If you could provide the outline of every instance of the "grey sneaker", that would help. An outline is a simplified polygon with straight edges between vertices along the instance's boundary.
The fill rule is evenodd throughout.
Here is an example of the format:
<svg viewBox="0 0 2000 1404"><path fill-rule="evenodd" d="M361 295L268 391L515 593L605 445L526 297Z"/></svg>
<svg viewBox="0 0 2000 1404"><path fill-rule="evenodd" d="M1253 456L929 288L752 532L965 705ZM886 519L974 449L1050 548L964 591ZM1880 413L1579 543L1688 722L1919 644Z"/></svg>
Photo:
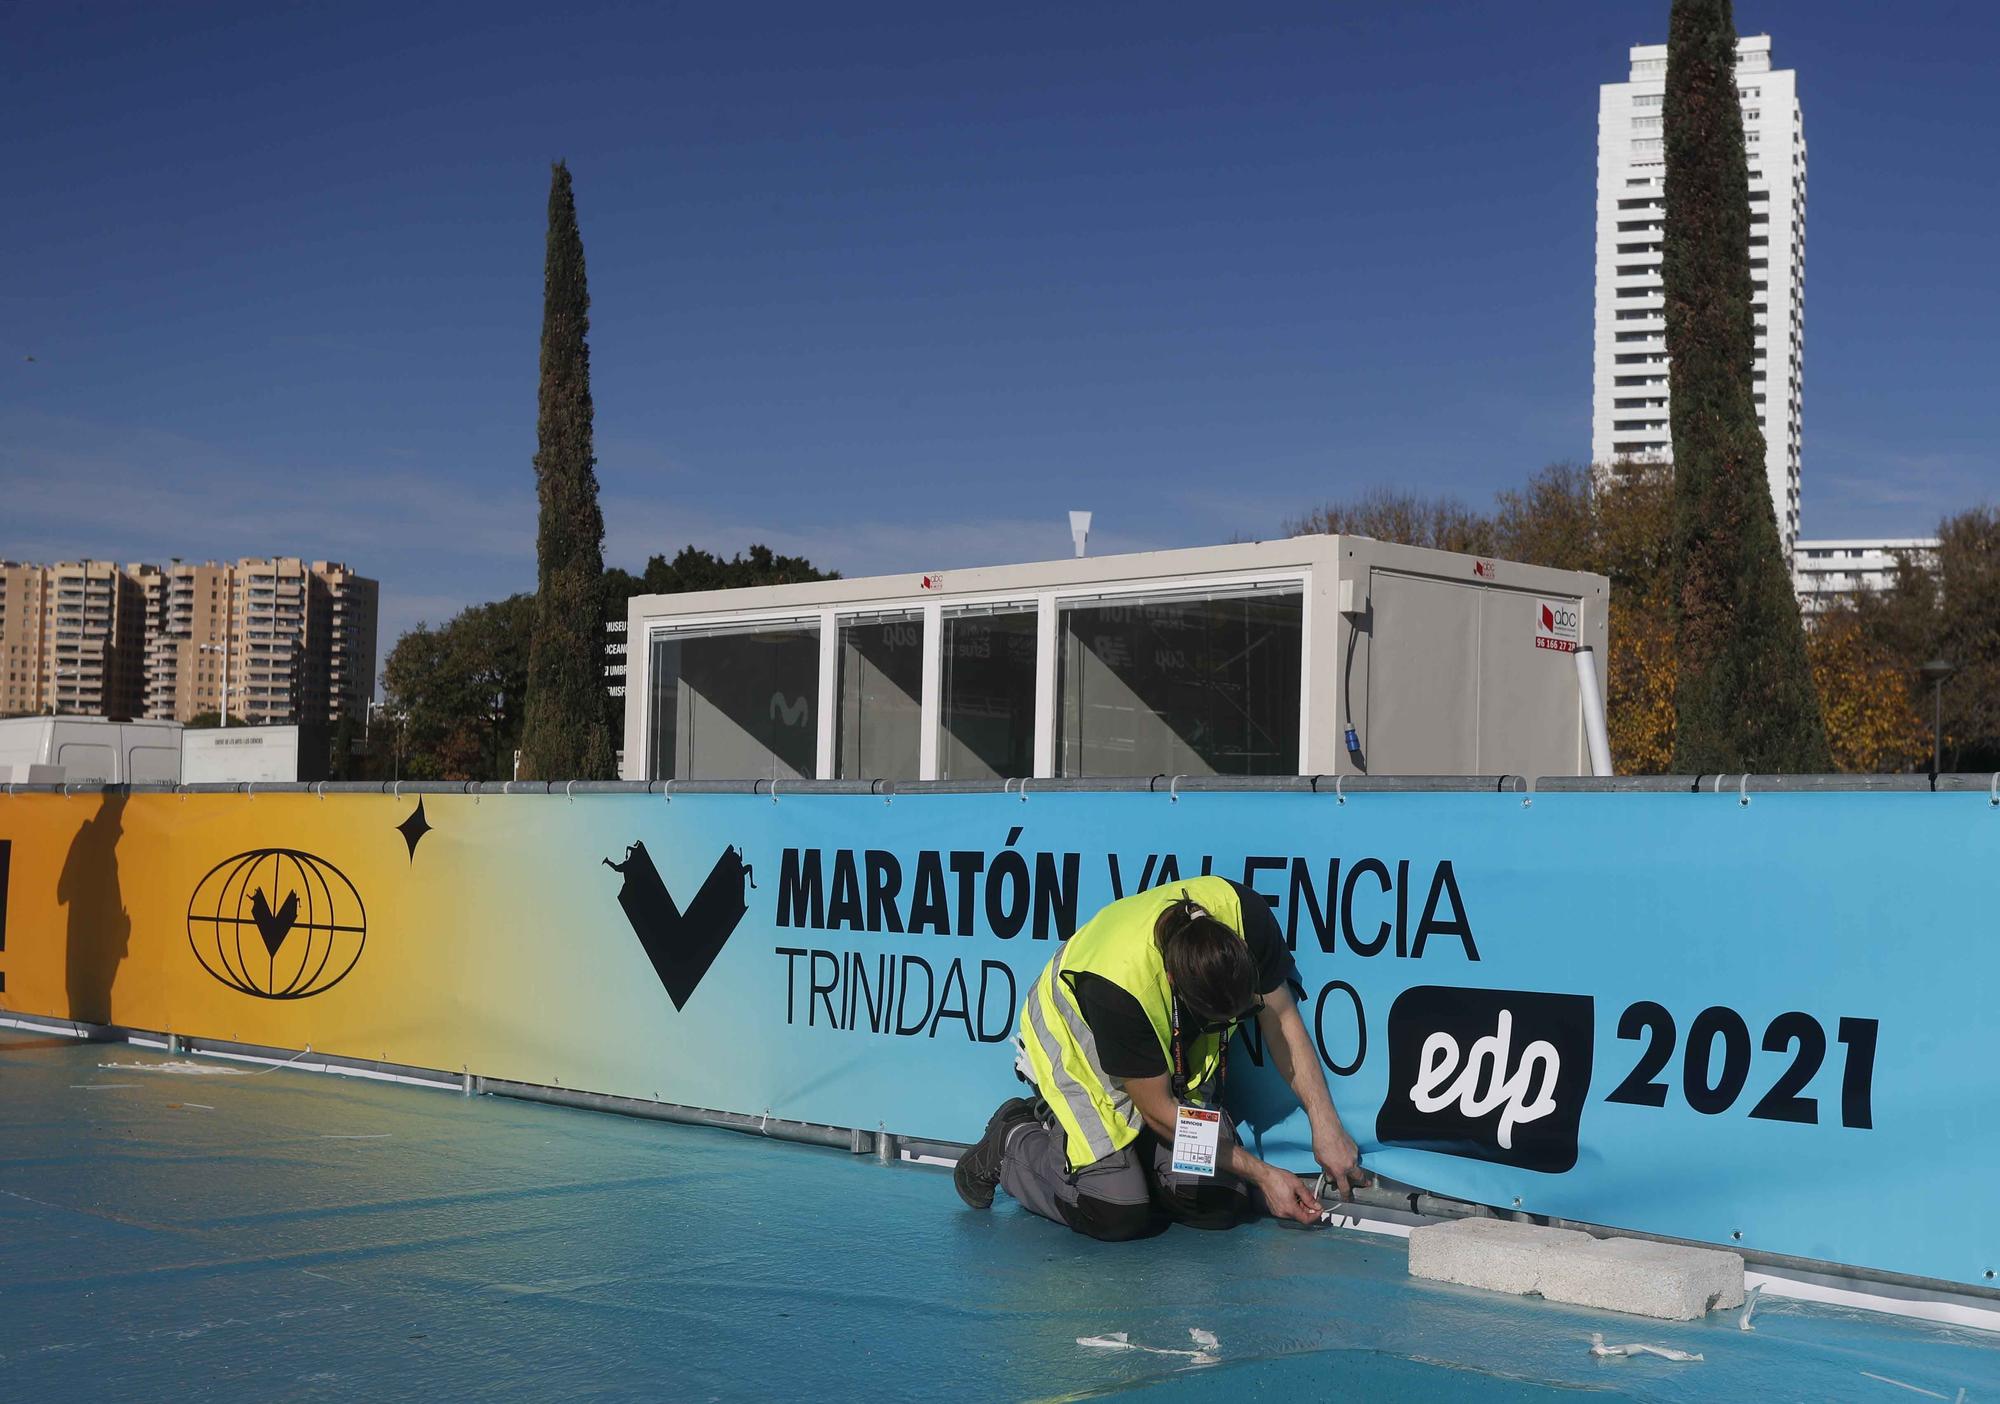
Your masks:
<svg viewBox="0 0 2000 1404"><path fill-rule="evenodd" d="M954 1185L960 1197L970 1208L990 1209L999 1180L1003 1154L1009 1134L1014 1127L1031 1123L1036 1120L1034 1104L1026 1098L1012 1098L1001 1104L991 1118L981 1138L960 1157L954 1169Z"/></svg>

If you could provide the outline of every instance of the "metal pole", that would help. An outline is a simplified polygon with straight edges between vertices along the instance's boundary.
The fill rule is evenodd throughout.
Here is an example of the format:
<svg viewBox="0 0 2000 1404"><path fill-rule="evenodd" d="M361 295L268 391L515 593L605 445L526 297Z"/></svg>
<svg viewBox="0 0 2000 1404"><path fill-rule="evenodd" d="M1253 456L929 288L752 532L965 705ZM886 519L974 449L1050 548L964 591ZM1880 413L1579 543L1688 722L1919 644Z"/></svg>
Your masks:
<svg viewBox="0 0 2000 1404"><path fill-rule="evenodd" d="M1938 677L1934 683L1934 749L1933 774L1941 773L1941 693L1943 677Z"/></svg>

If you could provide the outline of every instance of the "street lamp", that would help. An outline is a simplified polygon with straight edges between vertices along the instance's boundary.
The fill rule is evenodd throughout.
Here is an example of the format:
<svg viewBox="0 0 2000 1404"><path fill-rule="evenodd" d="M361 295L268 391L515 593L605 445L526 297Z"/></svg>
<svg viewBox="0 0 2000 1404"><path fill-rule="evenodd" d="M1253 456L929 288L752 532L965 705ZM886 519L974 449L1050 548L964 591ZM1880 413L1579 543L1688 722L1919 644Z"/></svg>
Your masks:
<svg viewBox="0 0 2000 1404"><path fill-rule="evenodd" d="M229 679L230 651L226 644L202 643L197 646L200 653L207 654L221 654L223 661L221 687L220 725L226 729L229 717Z"/></svg>
<svg viewBox="0 0 2000 1404"><path fill-rule="evenodd" d="M61 678L68 677L74 678L80 676L80 669L68 669L57 667L52 670L52 679L50 693L50 717L60 716L58 690Z"/></svg>
<svg viewBox="0 0 2000 1404"><path fill-rule="evenodd" d="M1934 684L1934 699L1933 739L1934 743L1933 774L1941 772L1941 692L1943 683L1955 672L1955 665L1949 661L1941 658L1935 658L1920 665L1918 670L1923 677Z"/></svg>

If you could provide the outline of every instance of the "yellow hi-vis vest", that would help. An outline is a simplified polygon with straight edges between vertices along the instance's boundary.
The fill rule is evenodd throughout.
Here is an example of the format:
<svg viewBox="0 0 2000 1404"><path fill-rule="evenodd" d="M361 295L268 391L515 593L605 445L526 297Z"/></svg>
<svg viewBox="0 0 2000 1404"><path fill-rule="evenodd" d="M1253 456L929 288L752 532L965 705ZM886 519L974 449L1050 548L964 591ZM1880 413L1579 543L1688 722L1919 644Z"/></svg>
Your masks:
<svg viewBox="0 0 2000 1404"><path fill-rule="evenodd" d="M1137 999L1153 1027L1168 1065L1172 1067L1173 996L1153 930L1160 915L1185 895L1241 937L1245 928L1237 890L1223 878L1204 876L1165 884L1111 903L1074 934L1038 977L1024 1003L1019 1028L1036 1087L1065 1131L1069 1166L1073 1172L1121 1150L1139 1137L1145 1123L1119 1080L1108 1075L1100 1064L1095 1041L1076 1000L1072 979L1082 972L1104 977ZM1210 1032L1183 1038L1189 1102L1207 1106L1222 1090L1212 1085L1221 1064L1222 1037Z"/></svg>

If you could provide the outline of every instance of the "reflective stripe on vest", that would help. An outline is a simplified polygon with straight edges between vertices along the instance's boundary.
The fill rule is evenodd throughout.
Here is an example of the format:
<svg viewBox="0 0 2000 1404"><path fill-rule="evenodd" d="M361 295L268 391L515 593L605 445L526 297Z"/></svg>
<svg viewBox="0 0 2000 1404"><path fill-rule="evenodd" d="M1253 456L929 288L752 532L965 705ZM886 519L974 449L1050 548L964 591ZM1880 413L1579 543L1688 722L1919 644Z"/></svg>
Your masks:
<svg viewBox="0 0 2000 1404"><path fill-rule="evenodd" d="M1198 877L1157 887L1110 904L1074 935L1035 981L1023 1006L1019 1025L1035 1084L1065 1132L1070 1169L1079 1170L1131 1144L1142 1133L1143 1120L1120 1081L1104 1072L1093 1036L1076 1001L1069 977L1085 972L1107 979L1135 997L1153 1027L1167 1066L1172 1067L1172 994L1153 932L1160 914L1186 895L1241 937L1244 920L1235 887L1220 877ZM1216 1034L1195 1036L1186 1050L1191 1103L1206 1104L1221 1091L1212 1085L1220 1064L1221 1040Z"/></svg>

